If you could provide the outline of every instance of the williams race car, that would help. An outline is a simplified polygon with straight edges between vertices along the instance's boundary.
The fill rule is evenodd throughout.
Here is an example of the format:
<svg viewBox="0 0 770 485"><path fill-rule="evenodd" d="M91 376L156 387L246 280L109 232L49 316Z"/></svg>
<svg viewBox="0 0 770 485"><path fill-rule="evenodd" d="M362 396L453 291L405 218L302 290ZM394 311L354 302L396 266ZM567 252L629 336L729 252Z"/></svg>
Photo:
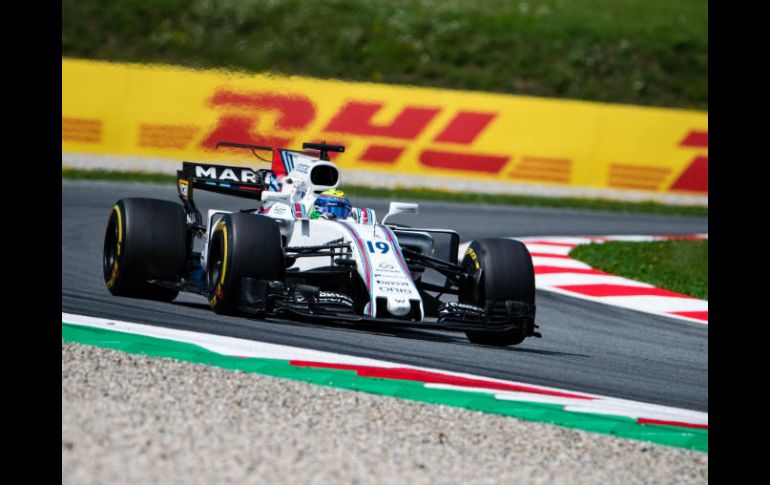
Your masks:
<svg viewBox="0 0 770 485"><path fill-rule="evenodd" d="M269 170L186 162L176 176L180 203L146 198L119 199L110 212L104 243L103 278L112 295L171 301L182 291L204 295L215 313L250 315L259 319L271 316L322 321L431 327L465 332L471 342L498 346L517 345L530 336L540 337L535 321L535 293L533 263L525 245L512 239L484 239L471 242L459 260L460 236L453 230L410 227L386 222L394 214L417 214L418 204L391 202L387 215L379 222L374 209L352 206L339 189L340 170L329 158L329 152L344 152L344 146L321 143L303 143L303 151L220 141L217 146L251 150L258 158L272 164ZM195 190L204 190L255 200L257 207L238 211L208 210L205 221L194 200ZM436 237L449 238L449 257L437 257ZM256 150L272 152L272 160L260 158ZM439 282L424 277L429 270L435 271ZM195 240L203 241L203 251L194 251Z"/></svg>

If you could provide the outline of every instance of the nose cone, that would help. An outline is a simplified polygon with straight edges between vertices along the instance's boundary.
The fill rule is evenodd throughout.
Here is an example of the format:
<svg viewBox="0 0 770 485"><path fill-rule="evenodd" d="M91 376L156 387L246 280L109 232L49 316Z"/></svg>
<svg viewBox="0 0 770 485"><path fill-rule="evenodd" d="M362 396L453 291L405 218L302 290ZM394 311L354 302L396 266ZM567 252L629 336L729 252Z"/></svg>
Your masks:
<svg viewBox="0 0 770 485"><path fill-rule="evenodd" d="M411 304L407 298L392 297L388 297L386 307L389 313L395 316L405 316L410 312L411 308Z"/></svg>

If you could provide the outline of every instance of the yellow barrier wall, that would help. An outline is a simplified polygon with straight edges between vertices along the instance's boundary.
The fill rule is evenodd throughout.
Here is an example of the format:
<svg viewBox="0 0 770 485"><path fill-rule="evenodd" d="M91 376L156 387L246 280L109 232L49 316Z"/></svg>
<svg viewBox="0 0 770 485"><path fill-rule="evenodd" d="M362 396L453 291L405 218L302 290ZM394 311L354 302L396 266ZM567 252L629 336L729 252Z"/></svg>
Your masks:
<svg viewBox="0 0 770 485"><path fill-rule="evenodd" d="M348 150L334 159L343 168L450 176L471 179L708 195L708 114L697 111L664 109L473 92L225 72L62 59L62 151L202 160L253 160L247 152L213 151L214 142L223 140L300 149L302 141L324 141L344 144Z"/></svg>

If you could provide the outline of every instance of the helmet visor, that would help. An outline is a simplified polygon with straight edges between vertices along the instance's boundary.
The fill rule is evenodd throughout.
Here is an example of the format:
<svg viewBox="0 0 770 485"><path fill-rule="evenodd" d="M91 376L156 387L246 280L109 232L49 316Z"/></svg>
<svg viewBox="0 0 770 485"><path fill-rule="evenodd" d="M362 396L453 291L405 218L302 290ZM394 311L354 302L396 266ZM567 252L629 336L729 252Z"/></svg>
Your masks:
<svg viewBox="0 0 770 485"><path fill-rule="evenodd" d="M331 203L333 204L327 204L324 208L324 212L331 213L335 218L340 219L347 219L351 211L351 207L348 205Z"/></svg>

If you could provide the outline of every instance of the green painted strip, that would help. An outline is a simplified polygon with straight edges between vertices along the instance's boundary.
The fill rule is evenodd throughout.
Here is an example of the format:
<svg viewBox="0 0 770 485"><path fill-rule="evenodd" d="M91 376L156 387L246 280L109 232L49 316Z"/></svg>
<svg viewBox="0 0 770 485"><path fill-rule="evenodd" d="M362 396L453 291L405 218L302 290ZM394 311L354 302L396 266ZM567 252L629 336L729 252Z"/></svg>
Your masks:
<svg viewBox="0 0 770 485"><path fill-rule="evenodd" d="M184 361L204 364L235 370L297 380L327 386L397 397L422 402L459 407L477 411L508 416L526 420L544 422L591 432L596 432L626 438L703 451L708 451L708 430L683 428L668 426L639 424L631 418L599 414L580 413L565 411L561 405L516 401L497 400L491 393L461 391L426 388L422 382L356 376L355 371L292 366L288 361L272 359L231 357L215 353L196 345L163 339L90 327L62 323L62 340L150 356L172 358Z"/></svg>

